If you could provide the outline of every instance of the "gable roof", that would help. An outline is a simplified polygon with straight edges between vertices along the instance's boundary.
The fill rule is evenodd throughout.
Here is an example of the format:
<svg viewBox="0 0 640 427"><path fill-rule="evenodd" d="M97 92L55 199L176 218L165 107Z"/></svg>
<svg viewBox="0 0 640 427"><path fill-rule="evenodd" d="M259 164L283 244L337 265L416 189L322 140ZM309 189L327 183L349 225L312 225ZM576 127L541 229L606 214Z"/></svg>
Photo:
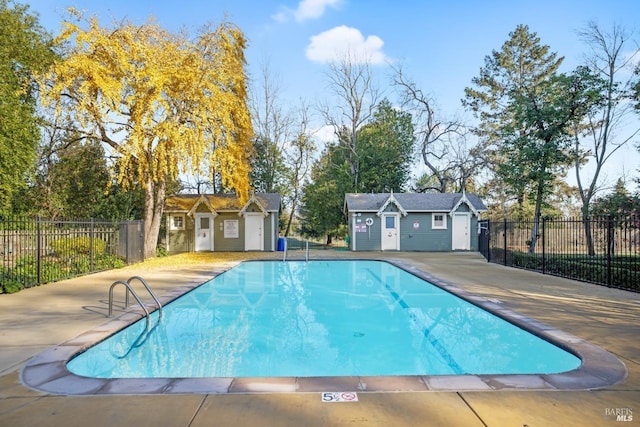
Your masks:
<svg viewBox="0 0 640 427"><path fill-rule="evenodd" d="M251 197L240 211L238 215L244 215L244 214L249 207L253 204L254 204L258 207L265 217L268 216L268 212L263 201L254 195L251 196Z"/></svg>
<svg viewBox="0 0 640 427"><path fill-rule="evenodd" d="M383 205L379 208L377 212L377 216L380 216L385 209L386 209L389 204L393 203L401 213L403 216L407 216L407 212L399 202L398 202L393 193L391 193Z"/></svg>
<svg viewBox="0 0 640 427"><path fill-rule="evenodd" d="M371 212L378 213L388 204L391 197L393 197L399 210L409 212L444 212L449 213L458 208L461 203L467 202L472 211L476 214L487 210L481 199L476 194L462 193L347 193L345 196L345 204L347 212Z"/></svg>
<svg viewBox="0 0 640 427"><path fill-rule="evenodd" d="M165 201L165 212L180 212L192 214L200 203L205 203L209 209L214 213L227 212L237 212L241 214L251 203L255 203L263 213L270 212L279 212L281 203L281 197L279 193L255 193L246 204L241 205L235 194L180 194L167 197Z"/></svg>
<svg viewBox="0 0 640 427"><path fill-rule="evenodd" d="M196 212L199 205L203 203L205 204L210 211L214 213L214 215L217 215L217 213L213 207L212 208L211 203L208 198L203 195L201 195L195 202L191 208L188 213L188 215L192 215Z"/></svg>

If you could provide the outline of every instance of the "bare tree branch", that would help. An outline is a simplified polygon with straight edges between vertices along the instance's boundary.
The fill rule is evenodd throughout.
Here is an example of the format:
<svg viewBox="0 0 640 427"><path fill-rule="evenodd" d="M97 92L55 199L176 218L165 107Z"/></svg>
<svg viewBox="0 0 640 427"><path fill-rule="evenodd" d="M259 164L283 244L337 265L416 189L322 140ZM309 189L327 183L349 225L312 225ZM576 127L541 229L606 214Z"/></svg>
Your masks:
<svg viewBox="0 0 640 427"><path fill-rule="evenodd" d="M434 190L440 192L447 192L457 180L461 190L470 176L469 174L482 163L472 155L475 151L466 149L466 142L467 128L458 120L447 120L438 115L435 98L426 94L411 80L406 77L401 67L392 67L394 72L393 79L394 86L398 87L401 93L402 107L408 109L414 117L419 152L423 163L437 181L439 185L430 185L415 190L422 191Z"/></svg>
<svg viewBox="0 0 640 427"><path fill-rule="evenodd" d="M330 90L337 97L338 102L335 106L331 107L326 104L320 105L320 111L326 123L332 126L341 146L348 150L349 154L347 158L349 164L353 190L357 192L359 181L359 165L357 131L370 120L381 96L379 89L374 85L369 61L359 61L348 51L341 60L329 64L329 70L326 74L329 82L328 86ZM342 141L344 135L348 140Z"/></svg>

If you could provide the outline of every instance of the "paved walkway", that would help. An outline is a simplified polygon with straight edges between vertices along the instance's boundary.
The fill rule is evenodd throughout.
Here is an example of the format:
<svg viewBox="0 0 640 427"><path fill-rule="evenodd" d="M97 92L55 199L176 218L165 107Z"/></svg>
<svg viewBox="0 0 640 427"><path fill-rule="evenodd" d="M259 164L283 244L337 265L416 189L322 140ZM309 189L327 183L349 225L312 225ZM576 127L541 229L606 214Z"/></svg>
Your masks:
<svg viewBox="0 0 640 427"><path fill-rule="evenodd" d="M476 294L500 301L506 307L601 346L618 357L628 368L628 377L621 382L600 390L584 391L525 391L360 393L357 403L322 403L318 393L227 395L210 394L107 396L74 397L50 395L23 387L18 373L30 358L47 349L97 326L105 321L108 287L114 281L138 274L147 278L159 295L183 284L205 281L213 269L229 268L229 262L212 265L189 265L182 268L141 270L139 266L78 278L27 290L11 295L0 295L0 426L192 426L344 426L415 426L419 425L448 426L597 426L620 425L616 415L634 420L621 425L640 425L640 295L486 263L479 255L467 253L376 253L359 255L398 259ZM320 251L311 254L311 258L354 255L346 252ZM282 254L274 253L265 255L276 259Z"/></svg>

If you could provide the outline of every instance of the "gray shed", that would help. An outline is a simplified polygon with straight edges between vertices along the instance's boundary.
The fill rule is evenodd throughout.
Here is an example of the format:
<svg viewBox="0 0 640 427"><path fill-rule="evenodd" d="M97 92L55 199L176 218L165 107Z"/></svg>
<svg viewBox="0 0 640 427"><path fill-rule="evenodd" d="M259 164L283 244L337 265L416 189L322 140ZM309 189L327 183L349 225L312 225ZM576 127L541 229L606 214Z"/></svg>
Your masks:
<svg viewBox="0 0 640 427"><path fill-rule="evenodd" d="M278 221L281 204L281 195L276 193L255 193L243 206L234 194L175 195L167 198L165 203L167 252L172 253L202 251L275 251L278 237Z"/></svg>
<svg viewBox="0 0 640 427"><path fill-rule="evenodd" d="M348 216L349 238L349 246L352 251L392 250L401 251L474 251L478 249L478 220L486 208L481 199L475 194L457 193L347 193L345 197L345 209Z"/></svg>

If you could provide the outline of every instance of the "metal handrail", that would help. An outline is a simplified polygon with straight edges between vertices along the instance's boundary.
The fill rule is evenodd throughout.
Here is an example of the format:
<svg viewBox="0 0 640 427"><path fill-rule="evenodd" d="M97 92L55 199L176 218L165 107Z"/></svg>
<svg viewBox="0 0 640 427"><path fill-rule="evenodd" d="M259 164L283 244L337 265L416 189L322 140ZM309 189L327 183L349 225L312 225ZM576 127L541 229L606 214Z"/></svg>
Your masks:
<svg viewBox="0 0 640 427"><path fill-rule="evenodd" d="M108 317L112 317L113 297L113 290L116 285L120 284L124 285L127 290L132 294L140 306L145 312L146 323L146 327L148 330L150 322L149 317L149 312L148 310L135 291L134 291L129 283L122 280L118 280L113 282L110 288L109 293L109 306Z"/></svg>
<svg viewBox="0 0 640 427"><path fill-rule="evenodd" d="M162 318L162 306L159 300L148 284L142 277L138 276L134 276L130 278L127 282L130 286L132 280L137 280L141 282L147 290L157 305L159 312L159 318Z"/></svg>
<svg viewBox="0 0 640 427"><path fill-rule="evenodd" d="M309 260L309 242L307 239L306 244L306 255L305 257L307 263Z"/></svg>

